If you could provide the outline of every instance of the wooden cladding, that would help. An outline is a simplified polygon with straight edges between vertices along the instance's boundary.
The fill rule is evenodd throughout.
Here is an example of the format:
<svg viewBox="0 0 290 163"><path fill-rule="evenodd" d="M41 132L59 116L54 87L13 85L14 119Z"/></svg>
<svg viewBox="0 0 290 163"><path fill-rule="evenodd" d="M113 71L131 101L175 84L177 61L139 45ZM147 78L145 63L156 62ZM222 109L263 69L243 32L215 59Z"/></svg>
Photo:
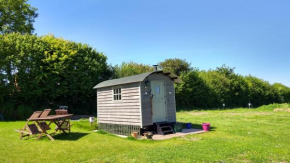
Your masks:
<svg viewBox="0 0 290 163"><path fill-rule="evenodd" d="M101 123L108 124L112 124L133 125L138 126L141 124L140 103L140 93L139 84L133 83L131 84L124 84L126 85L112 87L105 89L98 90L97 97L98 118L98 122Z"/></svg>
<svg viewBox="0 0 290 163"><path fill-rule="evenodd" d="M153 125L151 100L150 96L151 88L145 86L145 82L144 81L138 82L112 86L97 89L97 101L98 123L102 125L100 126L109 130L109 131L114 130L111 133L121 134L121 129L132 131L123 126L137 126L141 127ZM175 96L174 83L171 78L166 75L170 74L168 73L164 75L163 73L159 74L153 73L155 74L150 74L147 78L149 82L155 80L160 80L164 81L165 94L166 98L165 102L166 108L166 120L169 122L176 122L176 109Z"/></svg>

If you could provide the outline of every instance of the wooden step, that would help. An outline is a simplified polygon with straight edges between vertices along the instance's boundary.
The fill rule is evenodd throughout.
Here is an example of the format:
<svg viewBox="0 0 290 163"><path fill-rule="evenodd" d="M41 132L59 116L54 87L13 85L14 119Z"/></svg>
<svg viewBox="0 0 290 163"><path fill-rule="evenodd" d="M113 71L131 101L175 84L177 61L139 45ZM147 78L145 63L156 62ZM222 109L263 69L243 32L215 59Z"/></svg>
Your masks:
<svg viewBox="0 0 290 163"><path fill-rule="evenodd" d="M158 134L162 135L173 134L174 132L174 131L169 123L165 122L163 123L158 123L156 124L157 128L157 130Z"/></svg>
<svg viewBox="0 0 290 163"><path fill-rule="evenodd" d="M159 127L163 129L164 128L170 128L170 126L162 126L164 127Z"/></svg>

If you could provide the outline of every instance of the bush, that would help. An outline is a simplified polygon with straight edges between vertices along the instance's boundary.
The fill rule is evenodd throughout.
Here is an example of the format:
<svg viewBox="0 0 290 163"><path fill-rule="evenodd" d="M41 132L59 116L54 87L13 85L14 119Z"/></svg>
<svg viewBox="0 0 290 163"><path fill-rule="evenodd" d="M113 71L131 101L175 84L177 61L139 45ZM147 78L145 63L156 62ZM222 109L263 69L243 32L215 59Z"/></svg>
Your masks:
<svg viewBox="0 0 290 163"><path fill-rule="evenodd" d="M281 104L273 103L275 104L264 105L257 108L257 109L262 110L267 110L267 111L276 109L277 108L281 108L286 109L290 108L290 104L284 103L285 104Z"/></svg>
<svg viewBox="0 0 290 163"><path fill-rule="evenodd" d="M44 106L54 109L58 108L58 105L68 105L71 113L78 114L91 114L96 113L96 91L92 88L100 82L109 79L112 75L111 68L106 64L107 58L103 53L98 52L88 45L74 42L55 37L50 35L39 37L35 35L22 34L18 33L10 33L12 34L0 35L0 103L5 102L12 106L2 106L5 113L10 118L13 111L17 110L20 114L19 118L22 118L32 110L28 108L34 108L38 110ZM26 107L29 111L24 111Z"/></svg>
<svg viewBox="0 0 290 163"><path fill-rule="evenodd" d="M18 106L16 111L17 115L15 118L22 120L29 118L32 114L33 113L33 109L29 106L25 105L22 105Z"/></svg>
<svg viewBox="0 0 290 163"><path fill-rule="evenodd" d="M15 113L15 105L10 103L4 103L0 105L0 113L4 118L6 120L15 120L17 115Z"/></svg>
<svg viewBox="0 0 290 163"><path fill-rule="evenodd" d="M82 129L90 131L95 130L99 127L98 126L96 118L95 117L95 122L93 122L92 127L88 119L81 119L77 121L72 121L74 126Z"/></svg>

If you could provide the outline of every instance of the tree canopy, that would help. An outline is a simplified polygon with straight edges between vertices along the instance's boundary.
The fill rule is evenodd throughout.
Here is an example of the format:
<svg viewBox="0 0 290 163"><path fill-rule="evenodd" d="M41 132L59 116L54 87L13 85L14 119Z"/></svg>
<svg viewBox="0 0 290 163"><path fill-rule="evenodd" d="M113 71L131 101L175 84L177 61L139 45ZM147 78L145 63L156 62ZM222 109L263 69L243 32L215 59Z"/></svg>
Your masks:
<svg viewBox="0 0 290 163"><path fill-rule="evenodd" d="M154 70L152 66L143 64L139 64L134 62L122 62L122 64L121 65L117 65L114 67L115 73L115 74L114 78L118 78L123 77L130 76L138 74L140 74L153 71Z"/></svg>
<svg viewBox="0 0 290 163"><path fill-rule="evenodd" d="M113 75L110 68L106 62L108 58L88 45L69 41L49 35L40 37L34 35L15 33L0 35L0 100L2 105L10 105L12 112L29 106L34 109L44 107L57 108L57 105L68 105L71 112L81 114L91 114L96 112L95 98L96 96L95 90L91 89L98 83L108 79ZM2 110L1 112L6 112Z"/></svg>
<svg viewBox="0 0 290 163"><path fill-rule="evenodd" d="M243 76L235 73L235 69L224 65L213 70L201 70L194 68L185 60L175 58L173 59L166 59L159 63L159 68L165 70L178 74L182 81L181 83L175 85L176 95L177 109L208 108L221 108L225 103L226 108L243 107L247 107L250 102L252 106L257 107L264 104L290 102L290 88L280 83L276 83L272 85L268 82L252 76ZM124 62L120 65L115 65L115 78L129 76L143 73L153 71L153 67L149 65L139 64L132 62Z"/></svg>
<svg viewBox="0 0 290 163"><path fill-rule="evenodd" d="M26 118L35 110L48 107L51 108L56 108L60 105L68 105L71 113L80 114L92 114L96 112L96 94L93 86L104 80L129 76L154 71L153 66L140 63L130 62L124 62L113 67L107 64L107 58L103 53L98 52L89 45L66 40L50 35L40 37L32 34L34 30L33 23L38 14L36 13L37 9L29 5L26 0L0 0L0 114L4 114L7 119L22 119ZM268 82L253 76L243 76L235 73L235 68L228 67L224 65L213 70L200 70L192 67L191 64L184 59L174 58L169 58L159 62L159 69L167 70L181 77L182 82L175 85L177 109L208 108L220 108L224 104L228 107L244 107L251 102L253 107L272 103L281 103L290 102L290 88L280 83L271 84Z"/></svg>
<svg viewBox="0 0 290 163"><path fill-rule="evenodd" d="M181 59L176 58L172 59L165 59L164 61L160 62L159 63L159 67L164 70L170 71L170 72L174 73L179 76L180 74L181 76L181 73L185 71L186 72L192 70L191 64L189 63L184 59L183 60Z"/></svg>
<svg viewBox="0 0 290 163"><path fill-rule="evenodd" d="M267 104L274 103L281 103L290 102L290 88L284 85L276 83L272 85L268 82L253 76L242 76L234 72L235 68L231 68L224 65L213 70L203 71L196 70L190 71L186 73L182 73L180 77L183 81L181 83L176 85L176 96L177 108L188 108L186 109L195 108L222 108L224 103L227 108L242 107L247 107L249 102L255 107Z"/></svg>
<svg viewBox="0 0 290 163"><path fill-rule="evenodd" d="M34 30L33 23L38 15L36 12L38 10L27 3L27 0L0 0L0 34L10 33L15 32L19 32L23 34L26 33L32 34Z"/></svg>

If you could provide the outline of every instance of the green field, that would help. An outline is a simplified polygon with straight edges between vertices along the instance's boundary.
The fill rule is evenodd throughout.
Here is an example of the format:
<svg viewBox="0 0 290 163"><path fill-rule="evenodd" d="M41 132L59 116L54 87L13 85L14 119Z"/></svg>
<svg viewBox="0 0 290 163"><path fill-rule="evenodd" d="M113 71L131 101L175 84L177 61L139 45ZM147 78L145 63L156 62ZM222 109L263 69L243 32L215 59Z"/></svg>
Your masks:
<svg viewBox="0 0 290 163"><path fill-rule="evenodd" d="M273 109L279 107L290 108L287 104L277 106L273 105L254 109L241 109L206 111L181 111L177 113L178 121L185 122L191 122L200 128L200 124L204 122L210 122L213 128L211 132L166 140L162 141L138 140L134 140L129 138L121 138L113 135L89 131L89 127L88 122L74 122L72 129L72 133L67 135L61 134L53 137L57 140L52 142L47 138L43 138L37 141L35 138L29 139L19 140L19 134L13 130L21 128L26 123L22 121L16 122L0 122L0 162L94 162L290 162L290 112L274 112Z"/></svg>

